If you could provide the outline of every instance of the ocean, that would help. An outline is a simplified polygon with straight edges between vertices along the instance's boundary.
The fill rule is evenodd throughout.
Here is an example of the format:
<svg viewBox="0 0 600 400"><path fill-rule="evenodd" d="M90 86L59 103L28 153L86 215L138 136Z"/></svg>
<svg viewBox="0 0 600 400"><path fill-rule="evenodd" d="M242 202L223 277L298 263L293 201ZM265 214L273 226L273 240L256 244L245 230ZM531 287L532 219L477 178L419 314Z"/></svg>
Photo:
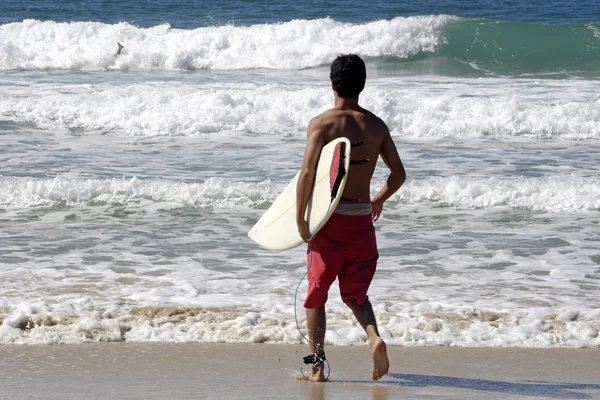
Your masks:
<svg viewBox="0 0 600 400"><path fill-rule="evenodd" d="M334 105L327 70L337 54L355 52L367 62L367 84L359 102L387 122L408 173L406 185L386 203L382 218L376 224L381 260L370 293L383 338L392 346L559 347L600 347L600 1L522 2L507 0L353 2L258 0L157 2L153 1L1 1L0 6L0 344L47 344L110 341L303 343L294 321L294 290L306 269L305 246L281 253L268 252L245 235L300 167L309 119ZM327 344L360 345L367 337L340 299L334 283L328 304ZM386 179L386 168L381 162L371 185L374 194ZM297 307L300 326L305 329L302 304L307 282L301 283ZM125 46L117 57L117 41Z"/></svg>

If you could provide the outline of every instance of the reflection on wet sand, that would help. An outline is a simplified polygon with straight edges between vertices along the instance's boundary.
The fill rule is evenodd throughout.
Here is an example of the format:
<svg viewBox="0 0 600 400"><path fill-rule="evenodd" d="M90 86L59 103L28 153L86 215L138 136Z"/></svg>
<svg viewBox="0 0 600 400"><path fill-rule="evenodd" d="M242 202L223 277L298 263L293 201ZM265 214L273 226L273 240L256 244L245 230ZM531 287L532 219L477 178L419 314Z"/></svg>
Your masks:
<svg viewBox="0 0 600 400"><path fill-rule="evenodd" d="M326 383L311 383L310 396L309 400L325 400L325 389Z"/></svg>
<svg viewBox="0 0 600 400"><path fill-rule="evenodd" d="M332 382L328 383L311 383L310 394L309 400L327 400L326 393L326 387L332 384ZM388 400L389 388L388 386L384 385L373 384L371 387L371 400ZM339 397L339 392L335 394ZM343 384L345 382L337 382Z"/></svg>

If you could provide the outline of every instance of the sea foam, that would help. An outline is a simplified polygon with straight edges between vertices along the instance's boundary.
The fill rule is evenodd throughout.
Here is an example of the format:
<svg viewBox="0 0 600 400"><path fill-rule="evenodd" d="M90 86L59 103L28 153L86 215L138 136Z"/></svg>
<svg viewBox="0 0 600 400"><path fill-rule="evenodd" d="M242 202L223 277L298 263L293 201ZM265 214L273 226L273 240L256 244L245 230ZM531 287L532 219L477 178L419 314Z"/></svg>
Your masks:
<svg viewBox="0 0 600 400"><path fill-rule="evenodd" d="M0 206L16 208L47 207L61 205L72 207L101 205L134 205L146 201L201 208L209 207L230 208L263 208L271 203L285 186L285 182L272 182L268 180L252 183L214 177L200 183L191 183L163 180L144 180L133 178L111 179L77 179L61 177L43 179L0 177ZM600 180L596 177L581 177L569 175L531 178L520 177L511 178L459 176L412 179L387 203L390 209L400 209L406 204L430 207L452 207L464 209L507 207L546 212L575 212L600 210ZM381 181L373 185L372 191L381 186Z"/></svg>
<svg viewBox="0 0 600 400"><path fill-rule="evenodd" d="M391 56L405 58L424 51L433 51L442 39L440 31L450 16L421 16L354 24L337 22L331 19L297 20L283 23L246 26L229 25L188 30L172 29L168 24L147 28L139 28L124 22L114 25L95 22L60 23L49 21L26 20L22 22L0 25L0 70L72 69L77 70L188 70L201 69L232 70L262 68L271 69L296 69L318 66L329 62L340 53L358 53L364 56ZM126 47L119 57L115 57L118 41Z"/></svg>
<svg viewBox="0 0 600 400"><path fill-rule="evenodd" d="M240 84L235 87L183 85L154 85L142 84L111 87L83 85L66 85L59 90L40 87L40 92L25 94L19 86L0 98L0 113L15 120L33 124L44 129L63 128L91 131L111 132L118 135L167 136L244 133L263 135L303 135L309 120L316 114L332 107L332 90L325 85L299 84ZM491 80L488 84L470 85L463 80L417 81L389 79L372 80L361 98L361 102L385 121L394 136L432 139L449 138L471 139L484 137L501 138L522 137L581 140L600 139L600 111L595 93L598 85L582 81L541 86L532 80Z"/></svg>
<svg viewBox="0 0 600 400"><path fill-rule="evenodd" d="M117 313L112 311L89 311L82 315L74 316L59 315L51 311L47 314L27 314L21 309L8 316L0 328L0 344L49 344L115 341L145 342L150 341L172 342L303 343L289 310L284 311L265 309L260 307L223 309L172 306L168 307L138 307ZM566 309L548 310L494 311L463 307L453 309L432 305L420 308L392 305L376 310L381 334L388 344L408 346L434 345L476 347L518 347L541 348L571 347L576 348L595 347L599 345L600 316L597 310L582 310ZM349 323L350 313L335 309L328 312L328 330L326 334L326 344L341 345L364 344L366 336L360 327ZM301 319L300 326L306 333L305 323Z"/></svg>

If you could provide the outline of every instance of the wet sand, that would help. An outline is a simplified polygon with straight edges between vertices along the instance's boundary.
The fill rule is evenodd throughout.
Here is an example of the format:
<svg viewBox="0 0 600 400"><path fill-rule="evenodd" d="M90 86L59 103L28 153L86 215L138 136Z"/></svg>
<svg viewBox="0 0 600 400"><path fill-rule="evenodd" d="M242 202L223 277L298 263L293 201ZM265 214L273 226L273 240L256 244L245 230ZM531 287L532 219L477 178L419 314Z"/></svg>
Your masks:
<svg viewBox="0 0 600 400"><path fill-rule="evenodd" d="M0 346L0 398L7 399L306 399L314 400L351 399L511 399L516 398L557 399L600 399L600 349L549 349L421 347L417 348L389 347L391 366L389 374L379 382L370 381L369 349L365 346L341 347L329 346L326 351L332 367L330 383L312 383L297 379L301 358L308 353L306 346L266 344L130 343L93 343L95 344L42 346L26 345Z"/></svg>

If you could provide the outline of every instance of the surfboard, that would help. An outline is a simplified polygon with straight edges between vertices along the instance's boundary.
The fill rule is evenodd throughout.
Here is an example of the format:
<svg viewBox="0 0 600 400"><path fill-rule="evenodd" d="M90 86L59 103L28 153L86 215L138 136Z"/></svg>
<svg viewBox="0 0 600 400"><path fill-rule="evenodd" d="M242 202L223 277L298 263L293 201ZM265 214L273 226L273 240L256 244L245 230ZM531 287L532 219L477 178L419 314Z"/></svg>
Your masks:
<svg viewBox="0 0 600 400"><path fill-rule="evenodd" d="M322 148L318 163L312 194L308 204L305 217L312 235L316 234L332 215L340 200L346 183L350 162L351 142L346 138L339 138L330 142ZM303 241L297 230L296 217L296 188L300 172L299 171L269 208L249 231L248 236L258 244L270 250L279 251L289 250L300 245Z"/></svg>

